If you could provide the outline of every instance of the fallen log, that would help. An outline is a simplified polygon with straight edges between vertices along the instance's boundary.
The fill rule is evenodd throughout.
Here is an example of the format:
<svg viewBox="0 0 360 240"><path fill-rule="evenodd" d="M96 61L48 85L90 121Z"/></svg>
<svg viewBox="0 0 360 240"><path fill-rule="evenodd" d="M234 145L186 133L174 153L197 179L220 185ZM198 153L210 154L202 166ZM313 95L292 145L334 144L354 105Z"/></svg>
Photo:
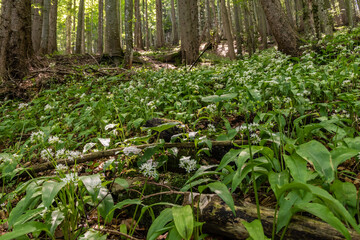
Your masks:
<svg viewBox="0 0 360 240"><path fill-rule="evenodd" d="M236 216L234 216L230 208L215 194L202 194L199 201L199 194L193 194L193 202L191 199L191 195L185 196L183 204L192 204L196 207L199 202L200 221L205 222L203 226L203 231L207 233L223 236L232 239L245 239L249 237L246 228L243 226L242 221L252 222L253 220L257 219L257 210L256 205L245 202L237 202L235 208ZM345 239L341 233L328 224L324 222L303 216L296 215L292 218L287 230L283 239L292 240L320 240L330 240ZM274 210L269 208L261 207L261 220L265 235L271 238L274 216ZM353 240L360 240L360 235L349 228L349 231ZM280 239L279 234L274 238Z"/></svg>

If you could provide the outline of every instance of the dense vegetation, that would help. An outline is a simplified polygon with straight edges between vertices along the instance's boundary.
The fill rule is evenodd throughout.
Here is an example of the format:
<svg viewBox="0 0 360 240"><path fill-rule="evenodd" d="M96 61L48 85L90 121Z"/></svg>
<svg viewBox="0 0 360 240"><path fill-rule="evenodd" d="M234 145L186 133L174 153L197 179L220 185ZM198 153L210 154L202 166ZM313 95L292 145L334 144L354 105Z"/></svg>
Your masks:
<svg viewBox="0 0 360 240"><path fill-rule="evenodd" d="M359 132L360 93L359 86L360 64L360 29L338 32L334 38L326 38L303 47L304 54L298 58L286 56L272 48L234 62L219 61L215 65L197 67L188 72L187 68L155 70L143 68L110 77L87 76L79 79L77 75L68 75L64 84L53 84L27 102L16 100L3 100L0 109L0 164L2 187L1 200L3 220L12 231L0 237L0 239L26 239L25 235L32 232L32 237L63 237L67 239L106 239L106 234L125 234L154 239L168 231L167 239L204 239L201 229L202 224L190 206L181 206L181 200L169 197L167 201L149 201L153 182L163 185L168 181L175 185L160 190L178 189L173 194L181 197L181 192L217 193L233 211L235 198L247 196L259 206L260 200L270 196L278 217L271 237L284 235L292 216L298 212L307 212L323 220L343 234L346 239L352 239L347 226L360 233L359 182L360 139ZM116 148L115 156L99 158L85 164L76 164L77 160L89 155ZM47 170L33 178L28 177L33 167L44 162L51 162L56 171ZM252 239L260 239L257 234L262 233L262 225L256 220L250 224L245 224ZM231 148L213 149L217 141L235 141ZM161 133L175 134L171 139L177 147L168 148ZM81 65L73 67L81 74L89 68L98 69L104 66ZM144 221L149 215L153 220L151 227L144 232L137 227L149 224ZM58 164L59 159L76 160L74 165ZM149 120L162 118L161 125L149 126ZM182 149L182 143L194 143L193 149ZM110 194L116 185L121 197ZM121 219L132 219L136 220L121 224ZM101 226L114 231L100 231Z"/></svg>

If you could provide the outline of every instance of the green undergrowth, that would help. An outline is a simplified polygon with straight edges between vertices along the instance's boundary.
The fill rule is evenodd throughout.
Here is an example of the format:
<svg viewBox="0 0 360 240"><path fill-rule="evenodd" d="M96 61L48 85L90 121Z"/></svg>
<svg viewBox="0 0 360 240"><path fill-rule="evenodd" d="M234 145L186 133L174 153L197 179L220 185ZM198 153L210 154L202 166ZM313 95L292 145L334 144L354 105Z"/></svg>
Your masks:
<svg viewBox="0 0 360 240"><path fill-rule="evenodd" d="M153 223L146 233L148 239L153 239L168 231L168 239L204 239L201 229L202 224L189 206L183 206L167 199L147 202L141 200L149 194L147 180L163 183L164 175L174 171L183 174L174 190L204 193L216 192L233 211L234 207L233 197L250 194L257 205L264 195L274 195L276 214L273 233L267 237L284 237L292 216L298 212L307 212L330 224L347 238L351 237L346 227L351 227L359 233L359 200L358 187L360 141L359 132L360 94L359 68L360 32L356 29L349 33L339 31L334 38L326 38L303 47L304 53L300 58L292 58L270 49L231 63L223 62L213 66L195 68L189 72L185 69L155 71L147 69L135 69L130 81L122 75L107 77L88 77L81 82L74 76L67 76L66 83L42 91L29 102L14 100L2 101L0 108L0 169L2 176L3 191L0 203L7 218L1 221L8 222L11 232L0 239L23 238L30 232L36 237L46 234L52 239L60 225L65 239L85 239L90 236L107 237L91 230L93 224L109 226L112 221L120 216L119 211L130 204L134 206L132 213L137 222L128 226L120 225L119 231L133 236L138 223L142 225L142 219L152 219ZM75 168L55 164L58 159L77 159L83 154L109 149L124 146L115 158L105 159L100 170L87 169L84 175ZM29 164L51 161L56 167L56 176L35 178L24 183L18 182L16 176L25 171ZM244 140L244 144L236 144L222 155L212 151L212 141ZM126 198L126 192L132 189L125 179L139 175L145 175L135 197ZM166 148L160 133L176 128L176 135L170 140L179 143L178 147ZM263 232L260 222L244 223L251 237ZM108 191L116 184L122 187L125 198L116 200ZM146 126L146 121L159 117L167 121L159 126ZM95 223L88 221L89 211L96 209L98 214ZM184 151L180 145L185 142L194 142L194 149ZM159 145L138 150L137 145L151 142ZM167 206L160 214L152 210L155 205ZM13 186L17 189L6 194L6 187ZM165 186L158 191L170 191Z"/></svg>

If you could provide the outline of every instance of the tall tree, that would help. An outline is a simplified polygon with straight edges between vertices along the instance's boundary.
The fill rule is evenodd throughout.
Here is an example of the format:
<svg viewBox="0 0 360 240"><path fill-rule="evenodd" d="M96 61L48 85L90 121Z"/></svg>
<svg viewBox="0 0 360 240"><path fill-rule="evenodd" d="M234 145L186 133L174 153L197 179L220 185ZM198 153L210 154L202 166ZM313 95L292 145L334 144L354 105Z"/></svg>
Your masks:
<svg viewBox="0 0 360 240"><path fill-rule="evenodd" d="M10 1L2 1L1 10L0 41L0 81L6 84L10 84L21 80L27 75L29 60L33 54L31 35L31 10L31 1L27 0L12 0Z"/></svg>
<svg viewBox="0 0 360 240"><path fill-rule="evenodd" d="M118 13L117 2L119 0L107 0L105 1L106 23L106 35L105 39L106 43L105 42L106 48L105 48L107 55L108 53L111 58L112 56L117 65L118 64L120 59L123 55L123 52L120 43L120 32L119 21L117 11Z"/></svg>
<svg viewBox="0 0 360 240"><path fill-rule="evenodd" d="M149 27L148 12L148 4L147 0L145 0L145 24L146 34L145 41L146 49L149 49L150 47L150 31Z"/></svg>
<svg viewBox="0 0 360 240"><path fill-rule="evenodd" d="M172 44L175 46L179 44L179 40L178 31L176 15L175 6L174 0L171 0L171 14L172 30Z"/></svg>
<svg viewBox="0 0 360 240"><path fill-rule="evenodd" d="M66 52L67 54L71 54L72 50L71 45L71 35L72 17L72 0L68 0L67 2L66 9L66 44Z"/></svg>
<svg viewBox="0 0 360 240"><path fill-rule="evenodd" d="M84 4L84 0L80 0L79 7L78 16L78 20L76 38L76 42L75 53L78 54L85 53L81 50L83 50L83 46L84 30L84 8L85 8Z"/></svg>
<svg viewBox="0 0 360 240"><path fill-rule="evenodd" d="M272 33L275 38L278 45L278 49L284 53L293 56L298 56L300 52L299 53L300 42L298 37L296 33L290 24L284 12L283 12L281 4L279 0L260 0L265 13Z"/></svg>
<svg viewBox="0 0 360 240"><path fill-rule="evenodd" d="M41 39L42 25L42 16L41 11L43 4L43 0L32 0L32 40L34 52L38 52L40 48Z"/></svg>
<svg viewBox="0 0 360 240"><path fill-rule="evenodd" d="M142 33L141 22L140 5L140 1L138 0L134 0L135 19L135 43L138 48L143 49Z"/></svg>
<svg viewBox="0 0 360 240"><path fill-rule="evenodd" d="M165 42L164 37L163 27L162 18L162 4L161 0L156 0L156 48L160 48L164 46Z"/></svg>
<svg viewBox="0 0 360 240"><path fill-rule="evenodd" d="M49 30L49 22L50 4L50 0L44 0L44 2L42 12L43 21L42 22L42 33L41 38L40 49L39 50L40 54L44 54L48 53L48 48Z"/></svg>
<svg viewBox="0 0 360 240"><path fill-rule="evenodd" d="M178 3L178 11L180 32L181 46L181 53L183 60L186 64L190 64L194 63L199 53L199 48L200 44L199 40L198 21L198 13L197 0L179 0Z"/></svg>
<svg viewBox="0 0 360 240"><path fill-rule="evenodd" d="M57 18L58 0L51 0L51 3L49 15L49 30L48 49L48 53L55 53L53 52L57 51Z"/></svg>
<svg viewBox="0 0 360 240"><path fill-rule="evenodd" d="M242 51L243 37L242 39L243 30L241 18L240 5L239 1L235 0L233 0L234 8L234 12L235 30L235 36L237 52L237 55L242 56Z"/></svg>
<svg viewBox="0 0 360 240"><path fill-rule="evenodd" d="M98 18L98 31L97 48L97 53L101 55L102 55L103 51L103 0L99 0L98 5L98 9L99 13Z"/></svg>
<svg viewBox="0 0 360 240"><path fill-rule="evenodd" d="M125 42L126 46L124 60L124 68L129 69L132 67L133 49L133 43L132 28L133 8L133 0L125 0Z"/></svg>
<svg viewBox="0 0 360 240"><path fill-rule="evenodd" d="M267 23L265 14L261 6L259 1L257 0L256 3L256 8L258 15L258 27L261 38L263 49L265 49L268 47L267 42L267 31L268 33L267 25L268 25ZM295 23L293 19L292 23L295 27ZM289 15L288 16L289 18Z"/></svg>
<svg viewBox="0 0 360 240"><path fill-rule="evenodd" d="M225 34L227 40L228 48L228 55L231 60L235 59L235 53L232 34L231 31L231 27L228 15L228 12L225 4L225 0L220 0L220 4L222 19L224 21L222 21Z"/></svg>

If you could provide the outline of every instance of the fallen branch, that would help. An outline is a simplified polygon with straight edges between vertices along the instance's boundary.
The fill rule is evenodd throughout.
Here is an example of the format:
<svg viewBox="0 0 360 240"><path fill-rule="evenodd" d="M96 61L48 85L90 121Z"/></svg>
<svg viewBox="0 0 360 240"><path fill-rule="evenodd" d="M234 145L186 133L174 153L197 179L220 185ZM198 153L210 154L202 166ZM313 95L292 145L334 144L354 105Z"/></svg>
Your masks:
<svg viewBox="0 0 360 240"><path fill-rule="evenodd" d="M56 161L56 164L64 164L68 166L72 166L72 165L86 162L94 160L118 155L124 148L117 148L83 155L83 156L75 160L63 159ZM243 140L238 140L234 141L211 141L213 147L215 146L220 147L233 146L234 144L238 145L247 144L247 141ZM188 148L195 148L195 142L185 142L183 143L165 143L162 147L165 149L176 147L181 149ZM47 170L56 168L55 167L53 162L45 162L47 163L40 164L32 167L30 170L32 173L36 173ZM156 144L149 144L137 145L136 147L141 149L145 149L145 148L158 146L160 144L154 143ZM22 176L26 176L26 171L20 175Z"/></svg>
<svg viewBox="0 0 360 240"><path fill-rule="evenodd" d="M245 239L249 237L248 233L241 221L251 222L258 218L256 205L245 202L237 202L235 209L236 215L235 217L230 208L215 194L202 194L200 198L198 193L193 193L193 198L191 195L185 196L183 204L186 205L192 204L194 206L199 206L200 221L206 222L203 227L204 232L225 236L230 239ZM290 240L301 239L314 240L320 239L325 240L344 239L343 235L328 224L324 222L307 217L297 215L292 218L285 235L284 239ZM274 210L269 208L260 207L261 213L261 220L264 232L268 237L271 237L274 217ZM360 235L353 230L348 229L353 240L360 240ZM275 236L276 239L281 236Z"/></svg>

